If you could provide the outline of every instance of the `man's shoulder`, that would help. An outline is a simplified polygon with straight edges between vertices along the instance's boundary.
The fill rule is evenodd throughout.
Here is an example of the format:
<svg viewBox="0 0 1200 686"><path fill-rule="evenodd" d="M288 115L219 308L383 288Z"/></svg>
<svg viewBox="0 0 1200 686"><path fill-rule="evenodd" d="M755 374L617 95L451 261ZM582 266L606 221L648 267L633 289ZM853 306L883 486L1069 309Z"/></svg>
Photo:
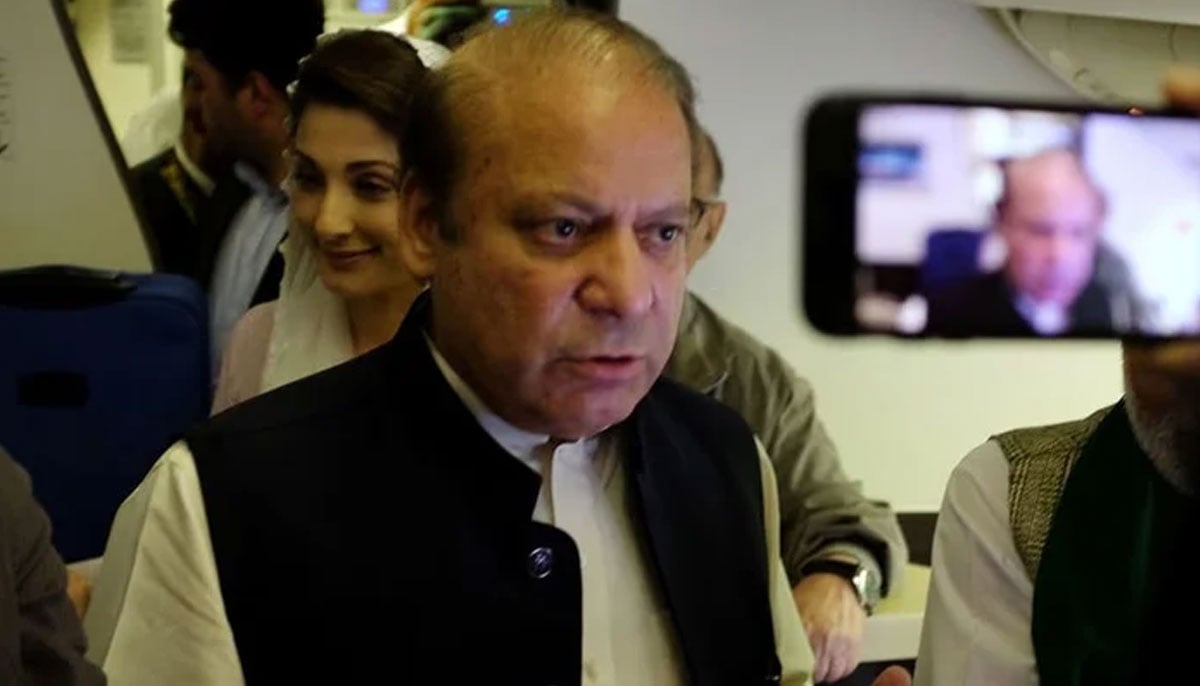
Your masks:
<svg viewBox="0 0 1200 686"><path fill-rule="evenodd" d="M161 170L173 161L175 154L173 148L169 148L141 162L130 168L129 175L136 188L144 192L148 185L157 185L166 186L161 174Z"/></svg>
<svg viewBox="0 0 1200 686"><path fill-rule="evenodd" d="M18 515L18 510L22 509L22 504L32 500L30 492L31 484L27 472L0 446L0 531L6 525L5 520L12 519Z"/></svg>
<svg viewBox="0 0 1200 686"><path fill-rule="evenodd" d="M717 448L717 452L731 452L740 453L749 448L751 454L757 457L754 432L743 417L733 408L678 381L663 377L653 386L647 398L649 402L646 406L657 420L677 430L683 431L701 446Z"/></svg>
<svg viewBox="0 0 1200 686"><path fill-rule="evenodd" d="M1084 418L1060 423L1015 429L995 435L993 439L1009 461L1015 464L1038 459L1044 460L1048 459L1057 460L1072 459L1080 450L1108 413L1112 411L1112 405L1099 410Z"/></svg>
<svg viewBox="0 0 1200 686"><path fill-rule="evenodd" d="M989 272L980 274L944 285L929 292L927 298L931 310L936 309L959 310L978 306L982 303L1006 300L1006 289L1001 272Z"/></svg>
<svg viewBox="0 0 1200 686"><path fill-rule="evenodd" d="M344 421L353 419L372 407L372 400L385 372L382 348L347 362L246 400L219 414L192 430L187 438L189 444L219 440L223 442L271 437L281 435L298 435L344 430Z"/></svg>
<svg viewBox="0 0 1200 686"><path fill-rule="evenodd" d="M779 353L736 324L723 317L697 295L689 292L687 308L688 319L681 328L667 373L672 378L694 388L708 380L697 378L704 368L722 368L722 372L739 377L734 382L764 383L776 381L782 378L804 382L796 377L795 372Z"/></svg>

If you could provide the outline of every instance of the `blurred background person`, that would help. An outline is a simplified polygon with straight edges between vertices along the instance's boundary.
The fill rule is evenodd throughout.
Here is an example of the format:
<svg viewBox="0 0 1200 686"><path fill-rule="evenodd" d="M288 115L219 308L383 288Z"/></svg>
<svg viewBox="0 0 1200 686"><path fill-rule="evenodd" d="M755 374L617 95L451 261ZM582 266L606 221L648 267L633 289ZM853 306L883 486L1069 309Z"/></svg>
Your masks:
<svg viewBox="0 0 1200 686"><path fill-rule="evenodd" d="M506 6L497 7L477 0L413 0L399 17L381 27L424 39L452 48L461 42L468 29L480 22L503 24L510 22L525 12L548 7L573 7L617 15L619 0L519 0Z"/></svg>
<svg viewBox="0 0 1200 686"><path fill-rule="evenodd" d="M255 395L348 360L391 339L422 286L404 268L396 252L401 212L398 189L402 176L399 142L408 117L412 96L426 69L411 44L389 33L369 30L340 32L322 39L313 54L302 62L291 100L292 139L288 187L293 226L282 250L286 264L279 300L253 307L236 326L225 354L214 403L214 413Z"/></svg>
<svg viewBox="0 0 1200 686"><path fill-rule="evenodd" d="M218 360L236 321L253 305L277 298L284 264L277 248L285 235L289 219L286 196L280 186L288 169L283 155L288 142L286 88L294 80L300 59L309 54L324 27L324 4L319 0L174 0L169 7L171 39L185 50L185 67L194 74L207 156L219 165L232 165L233 172L219 179L199 228L200 238L193 277L207 290L210 300L210 334L214 362Z"/></svg>
<svg viewBox="0 0 1200 686"><path fill-rule="evenodd" d="M194 71L184 66L178 102L182 105L182 116L177 136L171 147L131 169L132 192L155 242L159 259L158 271L189 276L193 275L200 242L199 217L215 187L214 179L226 171L218 161L208 154L205 128L200 103L201 83Z"/></svg>
<svg viewBox="0 0 1200 686"><path fill-rule="evenodd" d="M814 655L814 681L836 681L849 675L859 664L867 614L888 590L897 587L909 554L895 514L887 504L868 499L842 470L838 453L816 413L813 388L790 367L779 354L718 314L690 290L685 296L676 342L664 375L716 399L738 412L761 440L777 476L780 509L781 555ZM686 240L688 268L693 269L714 244L723 226L727 208L720 198L725 171L717 144L708 132L703 133L693 170L694 224Z"/></svg>
<svg viewBox="0 0 1200 686"><path fill-rule="evenodd" d="M100 669L85 660L86 641L76 607L68 595L68 582L65 566L50 542L50 523L45 513L33 498L28 475L0 447L0 684L65 684L83 686L105 684L105 679Z"/></svg>
<svg viewBox="0 0 1200 686"><path fill-rule="evenodd" d="M1090 178L1077 154L1069 149L1055 149L1003 164L1003 190L996 206L995 231L1005 245L1006 255L1002 269L930 293L926 332L943 335L1050 335L1111 331L1113 322L1111 289L1096 277L1098 255L1106 212L1106 198Z"/></svg>

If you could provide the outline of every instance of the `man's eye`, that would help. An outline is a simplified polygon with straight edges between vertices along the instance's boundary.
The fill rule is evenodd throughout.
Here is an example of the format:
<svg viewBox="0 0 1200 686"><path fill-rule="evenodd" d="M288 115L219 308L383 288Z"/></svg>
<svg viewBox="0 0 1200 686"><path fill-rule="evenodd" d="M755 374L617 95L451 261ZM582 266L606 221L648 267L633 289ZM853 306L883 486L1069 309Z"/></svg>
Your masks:
<svg viewBox="0 0 1200 686"><path fill-rule="evenodd" d="M657 228L657 233L660 240L665 243L672 242L682 235L683 231L682 227L675 225L668 225Z"/></svg>
<svg viewBox="0 0 1200 686"><path fill-rule="evenodd" d="M585 224L579 220L564 218L556 218L534 224L536 227L533 233L537 240L548 245L572 245L583 238L586 228Z"/></svg>
<svg viewBox="0 0 1200 686"><path fill-rule="evenodd" d="M556 219L553 223L553 233L558 238L570 238L575 236L579 233L581 228L579 222L568 219Z"/></svg>

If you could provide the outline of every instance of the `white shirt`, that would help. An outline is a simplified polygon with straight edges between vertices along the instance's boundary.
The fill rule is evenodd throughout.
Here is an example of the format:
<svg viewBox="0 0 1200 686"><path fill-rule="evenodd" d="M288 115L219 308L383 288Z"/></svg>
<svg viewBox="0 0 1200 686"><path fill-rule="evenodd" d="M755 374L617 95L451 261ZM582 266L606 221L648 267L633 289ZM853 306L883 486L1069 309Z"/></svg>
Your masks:
<svg viewBox="0 0 1200 686"><path fill-rule="evenodd" d="M1022 294L1014 297L1014 306L1018 312L1029 324L1037 334L1044 336L1052 336L1062 334L1070 327L1071 319L1069 309L1053 303L1042 303Z"/></svg>
<svg viewBox="0 0 1200 686"><path fill-rule="evenodd" d="M1033 587L1012 536L1008 504L1009 464L998 444L991 440L968 454L951 475L937 524L932 557L932 579L927 600L915 686L1035 686L1038 682L1031 632Z"/></svg>
<svg viewBox="0 0 1200 686"><path fill-rule="evenodd" d="M178 442L163 457L118 512L85 624L90 644L89 659L103 666L112 683L133 686L155 684L224 685L244 683L232 631L226 618L196 468L187 445ZM490 412L435 351L439 369L488 434L504 449L543 477L533 519L568 532L579 549L582 568L583 608L583 683L601 686L668 686L685 683L685 676L670 617L643 554L637 527L628 510L617 437L610 432L574 443L551 444L548 437L519 430ZM759 445L772 614L784 685L808 684L813 660L779 554L779 518L777 488L769 461Z"/></svg>
<svg viewBox="0 0 1200 686"><path fill-rule="evenodd" d="M236 323L249 309L271 260L277 252L289 226L290 216L287 196L280 188L272 186L247 165L238 162L234 171L253 191L234 217L218 251L212 278L210 298L210 339L214 372L218 369L221 356Z"/></svg>

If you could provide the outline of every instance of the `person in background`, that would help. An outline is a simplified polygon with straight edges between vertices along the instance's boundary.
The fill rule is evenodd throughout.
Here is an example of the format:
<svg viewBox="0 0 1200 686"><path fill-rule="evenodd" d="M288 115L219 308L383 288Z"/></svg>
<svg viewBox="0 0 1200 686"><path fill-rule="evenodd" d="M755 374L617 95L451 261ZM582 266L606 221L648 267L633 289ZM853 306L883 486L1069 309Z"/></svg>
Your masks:
<svg viewBox="0 0 1200 686"><path fill-rule="evenodd" d="M133 193L154 240L158 258L157 271L188 276L194 276L200 241L199 217L216 184L213 179L224 173L218 162L209 156L205 139L206 133L200 106L200 82L193 70L184 67L180 95L183 111L179 134L171 147L132 168L130 175Z"/></svg>
<svg viewBox="0 0 1200 686"><path fill-rule="evenodd" d="M678 336L665 375L722 402L739 412L763 443L778 478L783 561L816 659L814 677L817 682L836 681L849 675L859 663L866 617L882 596L898 585L909 554L894 513L886 504L866 499L859 485L847 479L840 466L837 452L816 414L812 388L776 352L721 317L691 291L685 297ZM724 175L720 152L710 134L703 134L692 184L699 218L686 246L689 269L693 268L714 244L725 220L726 204L719 199Z"/></svg>
<svg viewBox="0 0 1200 686"><path fill-rule="evenodd" d="M278 248L286 232L289 219L286 197L281 187L287 168L283 153L288 143L286 86L295 78L299 60L310 53L324 26L324 4L319 0L173 0L169 7L169 32L172 40L185 50L185 67L194 75L207 155L219 165L232 165L233 173L219 180L203 217L199 219L200 239L194 276L210 297L210 334L214 363L218 361L235 323L252 305L277 298L283 266Z"/></svg>
<svg viewBox="0 0 1200 686"><path fill-rule="evenodd" d="M915 681L928 686L1004 685L1165 684L1194 683L1194 634L1188 622L1200 612L1200 596L1192 590L1200 555L1195 536L1200 515L1200 345L1194 341L1158 342L1129 340L1122 342L1125 397L1115 404L1079 421L1000 434L969 453L950 477L935 535L932 576ZM1175 71L1167 78L1167 92L1175 107L1200 110L1200 71Z"/></svg>
<svg viewBox="0 0 1200 686"><path fill-rule="evenodd" d="M381 28L416 36L452 48L458 45L478 22L490 22L501 25L517 18L523 13L548 8L576 8L616 15L619 2L615 0L546 0L542 2L522 2L506 5L499 3L486 4L480 0L415 0L407 6L402 14Z"/></svg>
<svg viewBox="0 0 1200 686"><path fill-rule="evenodd" d="M674 343L685 286L694 121L692 87L683 68L634 27L600 15L543 11L477 35L427 76L415 101L400 155L409 173L402 187L401 253L410 272L429 283L391 342L351 361L240 404L193 431L168 451L117 515L97 590L123 597L103 667L121 684L426 682L521 684L564 683L737 685L809 682L811 655L779 556L777 493L770 464L748 427L730 408L659 377ZM113 568L117 590L105 590L111 559L133 560Z"/></svg>
<svg viewBox="0 0 1200 686"><path fill-rule="evenodd" d="M100 685L105 683L103 672L85 659L86 641L75 606L67 593L67 574L61 559L50 544L50 521L32 496L28 475L0 448L0 684L64 684L74 686Z"/></svg>
<svg viewBox="0 0 1200 686"><path fill-rule="evenodd" d="M996 231L1006 248L1006 260L1002 270L976 277L930 294L926 332L942 335L1057 335L1067 333L1106 333L1113 328L1112 302L1115 295L1095 274L1106 212L1106 198L1089 176L1076 152L1066 149L1055 149L1003 164L1004 189L996 208Z"/></svg>
<svg viewBox="0 0 1200 686"><path fill-rule="evenodd" d="M126 126L119 144L127 164L136 166L172 148L178 139L184 118L178 91L173 87L165 87L157 92L149 103L134 114ZM429 64L433 60L444 60L449 52L447 48L436 43L407 35L408 9L396 18L382 24L376 28L398 35L405 36L417 51L423 62ZM215 178L219 174L209 174Z"/></svg>
<svg viewBox="0 0 1200 686"><path fill-rule="evenodd" d="M303 61L291 97L292 139L288 188L294 227L283 247L285 267L279 300L254 307L237 323L224 357L213 406L214 414L248 398L348 360L390 340L422 286L404 268L397 252L400 219L399 186L402 176L399 144L413 95L426 70L413 47L403 39L381 31L346 31L322 38L313 54Z"/></svg>

